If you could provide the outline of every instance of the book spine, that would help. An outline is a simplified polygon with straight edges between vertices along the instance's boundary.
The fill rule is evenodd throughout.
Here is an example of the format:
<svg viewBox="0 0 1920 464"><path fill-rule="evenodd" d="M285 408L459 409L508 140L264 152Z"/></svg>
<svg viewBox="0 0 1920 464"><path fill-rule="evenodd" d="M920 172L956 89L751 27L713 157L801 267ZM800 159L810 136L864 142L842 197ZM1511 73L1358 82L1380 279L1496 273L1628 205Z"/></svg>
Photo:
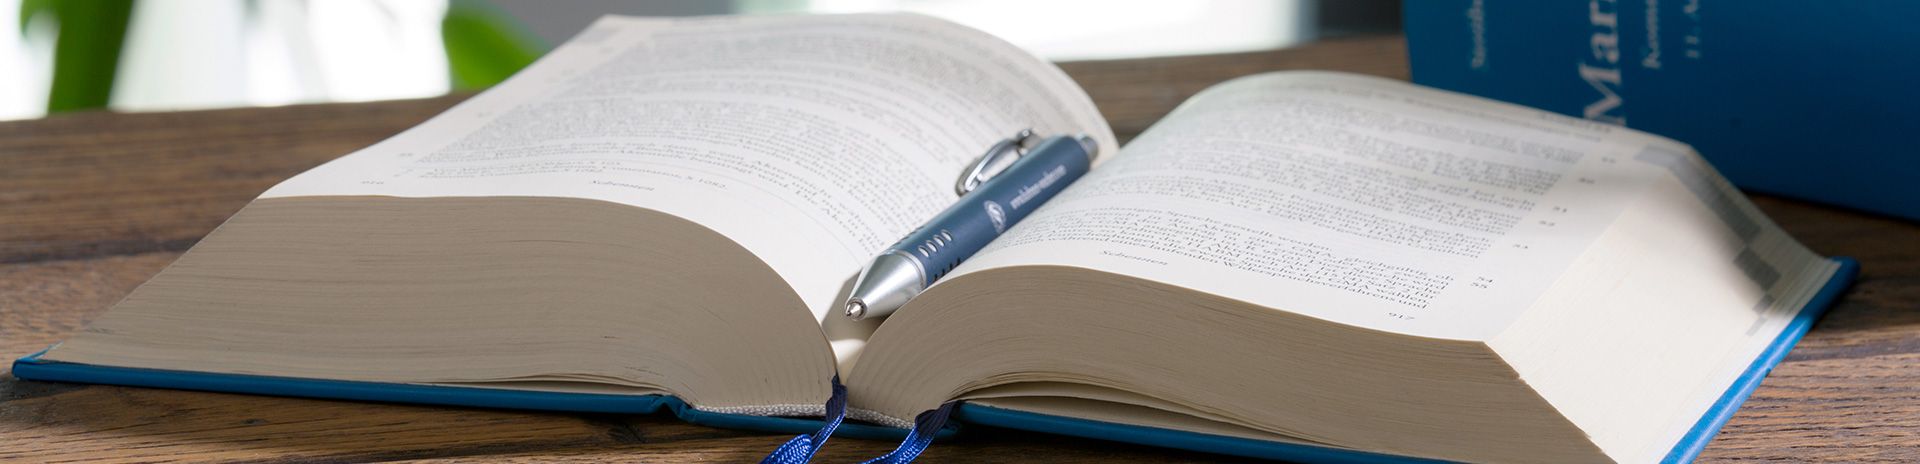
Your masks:
<svg viewBox="0 0 1920 464"><path fill-rule="evenodd" d="M1907 136L1920 127L1920 92L1911 92L1911 76L1920 75L1920 50L1906 45L1920 43L1920 28L1909 27L1907 18L1920 17L1920 2L1823 2L1815 0L1756 0L1733 2L1694 0L1433 0L1407 3L1403 10L1414 83L1512 102L1572 116L1624 125L1691 144L1736 185L1749 189L1920 220L1920 184L1909 181L1920 174Z"/></svg>

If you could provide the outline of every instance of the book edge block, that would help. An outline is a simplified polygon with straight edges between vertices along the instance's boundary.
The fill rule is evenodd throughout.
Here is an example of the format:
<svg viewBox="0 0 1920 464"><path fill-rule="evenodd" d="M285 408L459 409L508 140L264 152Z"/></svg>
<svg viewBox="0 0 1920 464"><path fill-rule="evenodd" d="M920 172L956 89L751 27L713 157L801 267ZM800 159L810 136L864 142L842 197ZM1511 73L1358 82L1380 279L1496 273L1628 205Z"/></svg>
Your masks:
<svg viewBox="0 0 1920 464"><path fill-rule="evenodd" d="M509 390L491 388L308 379L237 374L202 373L76 364L39 359L46 350L15 360L12 372L21 379L344 400L567 412L646 414L667 411L689 423L723 428L799 434L810 433L824 425L819 419L752 416L701 411L670 395L627 395ZM1363 463L1421 463L1441 461L1335 448L1266 441L1048 415L963 403L954 414L958 422L1245 457L1320 462ZM1856 259L1834 256L1838 268L1804 308L1662 460L1673 464L1695 459L1771 371L1851 285L1860 270ZM907 430L846 422L834 435L855 439L900 440ZM940 435L950 435L955 429L947 428Z"/></svg>
<svg viewBox="0 0 1920 464"><path fill-rule="evenodd" d="M1048 415L973 404L964 404L955 412L958 419L969 424L1000 427L1245 457L1307 462L1344 463L1426 463L1443 461L1326 447L1266 441ZM1693 461L1771 371L1851 285L1860 270L1857 261L1847 257L1829 258L1838 265L1832 276L1808 302L1806 306L1732 384L1728 390L1662 459L1662 463L1684 463Z"/></svg>

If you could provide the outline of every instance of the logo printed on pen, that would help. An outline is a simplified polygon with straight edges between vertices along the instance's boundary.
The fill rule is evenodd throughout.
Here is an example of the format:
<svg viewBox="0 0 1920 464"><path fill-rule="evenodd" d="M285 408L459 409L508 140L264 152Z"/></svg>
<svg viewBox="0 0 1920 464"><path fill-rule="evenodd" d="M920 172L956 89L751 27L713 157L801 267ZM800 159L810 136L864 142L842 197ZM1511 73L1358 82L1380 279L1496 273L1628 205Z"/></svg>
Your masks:
<svg viewBox="0 0 1920 464"><path fill-rule="evenodd" d="M984 203L984 208L991 223L997 233L1004 233L1006 228L1006 214L1002 207L996 202L989 200Z"/></svg>
<svg viewBox="0 0 1920 464"><path fill-rule="evenodd" d="M995 144L963 170L954 183L955 202L877 256L860 270L844 303L845 315L852 319L887 317L977 252L1058 191L1058 187L1082 176L1098 151L1097 143L1087 135L1056 135L1037 141L1031 130L1025 130ZM992 166L1004 166L1001 172L989 173Z"/></svg>

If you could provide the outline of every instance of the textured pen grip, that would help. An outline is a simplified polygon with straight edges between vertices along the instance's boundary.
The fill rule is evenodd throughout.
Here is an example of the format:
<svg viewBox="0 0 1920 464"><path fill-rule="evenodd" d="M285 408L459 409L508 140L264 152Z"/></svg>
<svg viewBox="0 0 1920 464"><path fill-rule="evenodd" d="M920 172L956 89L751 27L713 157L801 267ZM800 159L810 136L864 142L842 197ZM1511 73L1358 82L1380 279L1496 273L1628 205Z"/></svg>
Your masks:
<svg viewBox="0 0 1920 464"><path fill-rule="evenodd" d="M925 285L930 285L1087 172L1091 161L1086 149L1076 140L1066 137L1054 137L1040 143L998 175L984 183L889 249L909 255L921 265Z"/></svg>

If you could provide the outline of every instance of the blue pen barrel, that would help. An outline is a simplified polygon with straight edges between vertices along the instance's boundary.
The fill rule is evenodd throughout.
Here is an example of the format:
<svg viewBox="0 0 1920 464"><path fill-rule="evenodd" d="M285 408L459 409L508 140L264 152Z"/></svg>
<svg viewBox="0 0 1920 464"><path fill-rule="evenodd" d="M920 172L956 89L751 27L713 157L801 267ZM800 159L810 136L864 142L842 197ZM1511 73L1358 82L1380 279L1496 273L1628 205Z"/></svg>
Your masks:
<svg viewBox="0 0 1920 464"><path fill-rule="evenodd" d="M977 164L955 188L975 187L948 208L878 256L860 272L845 303L845 314L855 320L871 317L886 317L1061 191L1088 171L1095 146L1085 135L1076 137L1057 136L1043 140L988 180L973 185L980 176ZM996 153L1013 146L1004 143L991 149L981 163L992 162ZM1029 132L1023 131L1015 140L1023 139Z"/></svg>
<svg viewBox="0 0 1920 464"><path fill-rule="evenodd" d="M1091 158L1087 148L1073 137L1052 137L1038 144L998 174L961 198L926 224L891 247L888 251L905 253L919 261L924 271L923 288L930 285L1086 173L1090 169Z"/></svg>

